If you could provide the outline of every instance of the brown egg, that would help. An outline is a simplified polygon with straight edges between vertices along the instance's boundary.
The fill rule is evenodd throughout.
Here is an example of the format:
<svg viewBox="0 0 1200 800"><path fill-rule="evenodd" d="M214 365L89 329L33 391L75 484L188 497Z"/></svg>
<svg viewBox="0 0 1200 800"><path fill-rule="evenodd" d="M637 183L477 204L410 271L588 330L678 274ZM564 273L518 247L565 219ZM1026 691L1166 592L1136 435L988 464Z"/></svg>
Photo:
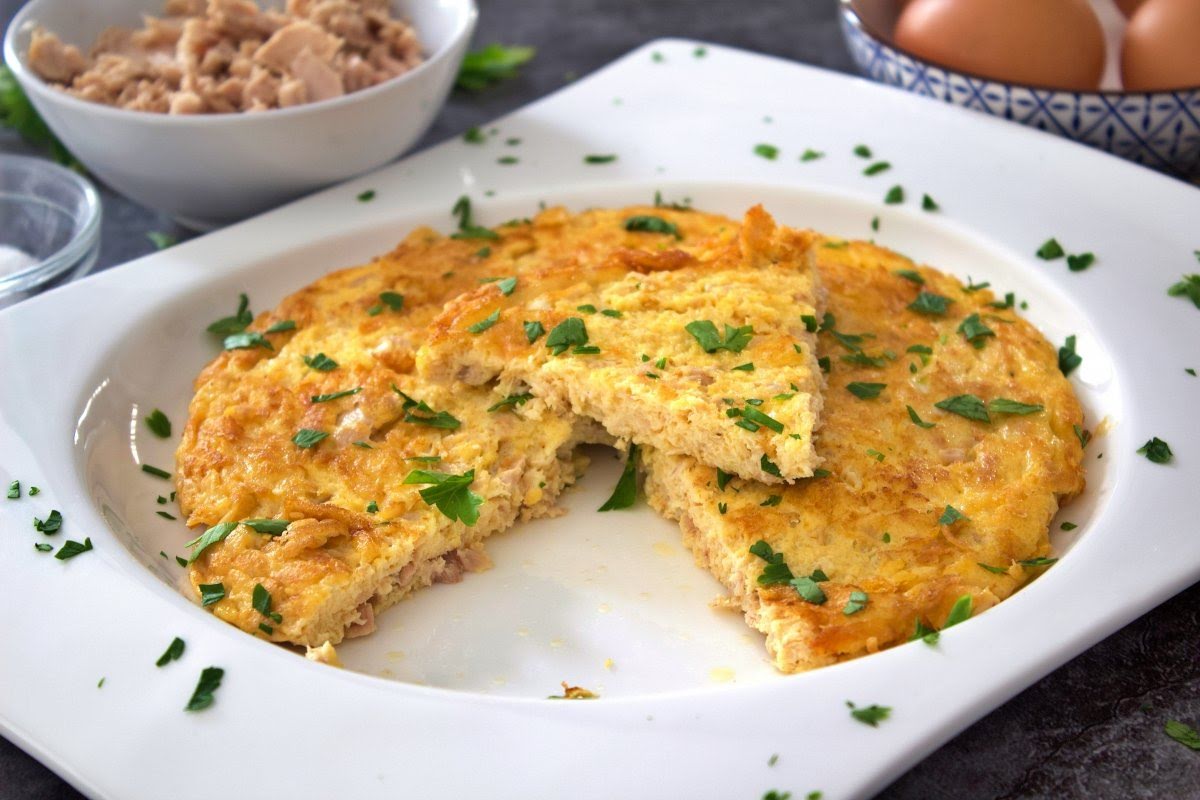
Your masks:
<svg viewBox="0 0 1200 800"><path fill-rule="evenodd" d="M1104 65L1104 36L1099 22L1087 0L913 0L902 13L896 27L895 44L922 59L955 69L1002 81L1081 91L1097 89Z"/></svg>
<svg viewBox="0 0 1200 800"><path fill-rule="evenodd" d="M1146 0L1116 0L1116 4L1125 17L1131 17Z"/></svg>
<svg viewBox="0 0 1200 800"><path fill-rule="evenodd" d="M1130 19L1122 42L1121 71L1124 88L1129 91L1153 91L1196 87L1200 86L1200 0L1147 0Z"/></svg>

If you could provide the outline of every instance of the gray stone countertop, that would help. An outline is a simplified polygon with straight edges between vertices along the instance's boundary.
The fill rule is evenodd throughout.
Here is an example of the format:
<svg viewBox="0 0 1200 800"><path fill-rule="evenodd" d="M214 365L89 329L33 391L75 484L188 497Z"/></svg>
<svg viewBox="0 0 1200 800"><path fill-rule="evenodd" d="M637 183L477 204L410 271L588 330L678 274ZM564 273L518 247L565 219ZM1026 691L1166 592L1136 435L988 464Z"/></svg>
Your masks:
<svg viewBox="0 0 1200 800"><path fill-rule="evenodd" d="M1163 735L1164 721L1175 718L1200 728L1200 585L1194 586L1042 679L944 745L879 795L879 800L1010 800L1014 798L1148 798L1200 798L1200 756ZM482 15L474 46L495 42L536 45L539 53L518 78L478 94L456 93L416 149L424 148L519 107L607 63L648 40L664 36L680 36L731 45L838 70L853 71L836 23L836 0L479 0ZM101 186L105 213L98 270L122 263L153 250L146 233L163 231L184 239L192 235L152 209L143 208ZM0 738L0 798L7 800L73 800L82 796L10 742ZM27 152L22 142L0 130L0 152ZM0 28L5 27L21 2L0 0ZM1114 592L1126 577L1114 563ZM745 798L757 798L759 788L747 786Z"/></svg>

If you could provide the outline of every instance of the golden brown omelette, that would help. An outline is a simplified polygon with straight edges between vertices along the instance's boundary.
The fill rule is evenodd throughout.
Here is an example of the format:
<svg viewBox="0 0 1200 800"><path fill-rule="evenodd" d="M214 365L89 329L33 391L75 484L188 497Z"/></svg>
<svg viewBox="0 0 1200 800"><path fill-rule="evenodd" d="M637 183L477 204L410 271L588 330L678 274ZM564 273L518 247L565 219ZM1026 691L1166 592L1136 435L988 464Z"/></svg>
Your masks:
<svg viewBox="0 0 1200 800"><path fill-rule="evenodd" d="M263 314L199 375L177 456L178 499L190 525L208 528L193 546L190 579L204 603L225 620L273 640L316 646L372 629L375 614L430 581L450 581L487 563L479 545L484 537L521 519L551 513L557 492L574 481L579 464L572 454L578 440L604 438L603 432L571 415L552 413L536 398L523 403L497 390L432 385L413 375L414 357L429 323L447 301L488 281L613 256L631 261L672 257L735 235L738 228L723 217L664 208L652 211L677 226L685 238L629 233L620 223L648 208L572 214L551 208L532 221L508 223L491 232L468 225L455 238L418 228L394 251L366 265L333 273L285 299L274 311Z"/></svg>
<svg viewBox="0 0 1200 800"><path fill-rule="evenodd" d="M821 404L822 376L815 359L816 330L803 319L821 317L820 289L815 274L811 234L779 226L759 205L748 212L736 238L690 252L674 249L675 226L656 214L627 216L623 227L644 238L646 230L667 238L660 252L640 252L635 260L620 251L593 263L556 265L521 278L491 283L451 301L435 321L418 356L418 371L429 380L480 385L497 378L519 394L544 399L552 409L596 420L614 437L674 454L689 455L740 476L775 483L810 476L819 463L812 444Z"/></svg>
<svg viewBox="0 0 1200 800"><path fill-rule="evenodd" d="M1075 432L1083 421L1080 405L1058 366L1055 350L1034 327L986 290L970 291L955 279L869 244L827 241L818 251L821 279L828 292L828 313L821 325L819 353L829 370L818 448L828 474L787 486L771 486L724 476L694 459L646 450L648 500L658 511L680 522L685 541L699 563L723 582L751 626L764 633L775 666L788 673L870 653L911 638L916 630L937 630L969 608L979 612L1007 597L1038 572L1049 549L1048 526L1060 503L1083 490L1082 445Z"/></svg>

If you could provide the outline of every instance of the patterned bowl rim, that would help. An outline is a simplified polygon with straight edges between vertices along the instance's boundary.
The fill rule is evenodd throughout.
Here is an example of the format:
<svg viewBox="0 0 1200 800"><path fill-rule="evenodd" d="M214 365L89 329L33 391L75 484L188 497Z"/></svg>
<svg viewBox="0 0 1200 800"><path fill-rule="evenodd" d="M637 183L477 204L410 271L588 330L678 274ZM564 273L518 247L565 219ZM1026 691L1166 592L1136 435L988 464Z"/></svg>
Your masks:
<svg viewBox="0 0 1200 800"><path fill-rule="evenodd" d="M1200 93L1200 85L1152 91L1103 90L1091 91L1079 91L1025 83L1003 81L949 66L939 62L920 57L894 43L887 37L882 35L861 18L853 6L854 0L839 0L840 9L844 21L857 31L878 45L910 59L914 62L936 68L948 73L959 75L972 80L1037 92L1049 92L1074 95L1078 97L1091 96L1113 98L1145 98L1148 102L1159 96L1172 96L1189 93Z"/></svg>

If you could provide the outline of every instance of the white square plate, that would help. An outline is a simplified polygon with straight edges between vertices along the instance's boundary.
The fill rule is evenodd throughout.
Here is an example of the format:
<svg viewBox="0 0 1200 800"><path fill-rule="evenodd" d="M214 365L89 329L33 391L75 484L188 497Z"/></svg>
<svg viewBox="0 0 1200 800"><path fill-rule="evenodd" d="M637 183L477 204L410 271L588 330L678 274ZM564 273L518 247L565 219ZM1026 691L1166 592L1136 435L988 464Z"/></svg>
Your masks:
<svg viewBox="0 0 1200 800"><path fill-rule="evenodd" d="M0 480L42 487L39 496L0 501L0 637L0 724L10 737L96 798L327 797L755 797L772 788L836 799L868 796L946 739L1045 673L1200 577L1194 497L1200 478L1199 380L1183 370L1200 366L1200 309L1165 292L1184 272L1195 272L1200 193L1182 183L1038 132L855 79L735 50L669 39L655 43L501 121L483 146L454 140L373 174L224 230L45 294L0 313L4 385L0 400ZM157 406L182 425L192 377L215 352L203 326L230 311L243 289L260 311L317 276L387 249L416 223L450 227L449 208L462 193L471 195L485 224L528 215L543 201L578 208L648 201L655 191L732 215L761 200L782 222L879 242L1029 301L1028 315L1056 343L1076 333L1084 362L1073 378L1093 428L1109 420L1089 449L1088 490L1062 513L1080 528L1054 538L1060 562L1010 600L944 635L936 648L914 643L807 675L777 676L766 663L761 641L734 615L706 606L720 588L685 557L674 527L645 508L601 516L593 513L616 479L616 462L601 450L587 478L567 495L568 516L521 526L490 541L494 570L424 592L385 614L376 635L339 648L351 670L325 668L229 627L180 596L174 556L192 534L155 514L169 484L139 471L140 462L169 467L174 443L148 437L139 417ZM182 712L202 667L227 670L214 706L200 714ZM1098 260L1083 273L1032 256L1050 235ZM96 549L64 563L34 549L34 542L88 538ZM847 715L846 700L892 706L892 717L873 729ZM590 703L545 702L563 679L603 695ZM1134 451L1153 435L1168 441L1177 455L1170 465L1153 464ZM863 142L894 167L869 178L851 149ZM29 526L53 507L64 512L64 531L48 539ZM153 663L174 635L188 642L183 659L160 669ZM908 192L903 205L881 203L893 183ZM777 160L754 155L760 142L780 147ZM614 163L585 165L584 155L612 153ZM925 192L942 204L939 214L919 209ZM799 161L806 147L826 153L819 161Z"/></svg>

